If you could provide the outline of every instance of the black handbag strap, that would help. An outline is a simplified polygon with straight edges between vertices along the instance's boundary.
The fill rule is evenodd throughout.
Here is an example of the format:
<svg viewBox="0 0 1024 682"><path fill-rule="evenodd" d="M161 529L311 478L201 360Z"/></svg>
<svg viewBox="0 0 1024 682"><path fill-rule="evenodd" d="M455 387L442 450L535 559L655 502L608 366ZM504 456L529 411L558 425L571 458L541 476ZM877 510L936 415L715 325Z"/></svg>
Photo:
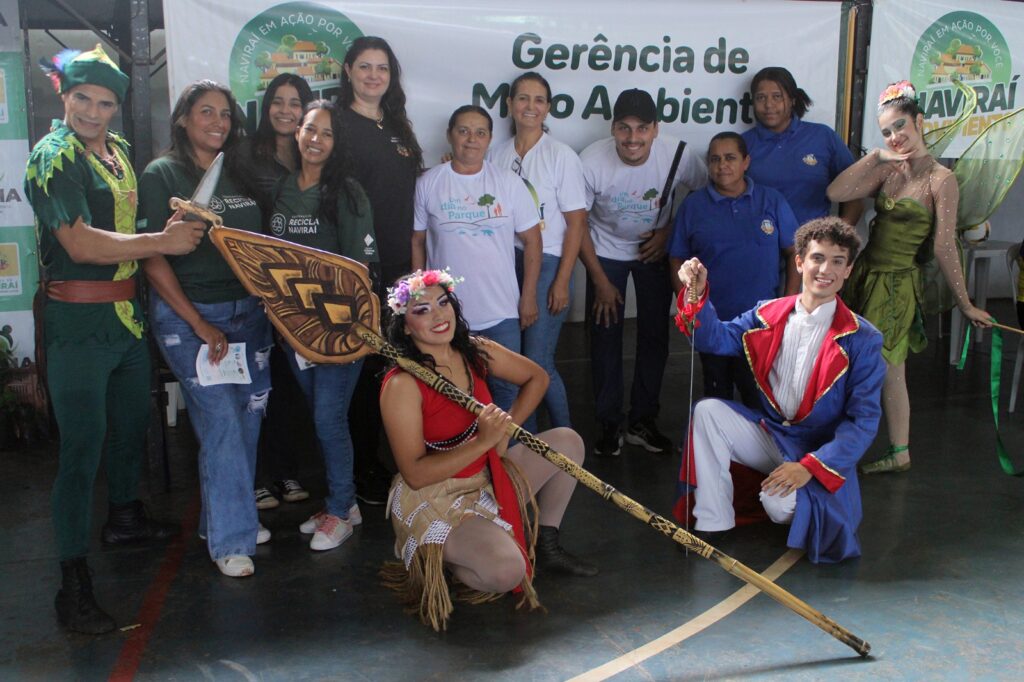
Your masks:
<svg viewBox="0 0 1024 682"><path fill-rule="evenodd" d="M660 217L666 205L671 205L674 194L674 179L680 163L683 152L686 146L686 141L680 141L676 149L674 157L662 192L659 198L659 210L653 225L656 227L660 221Z"/></svg>

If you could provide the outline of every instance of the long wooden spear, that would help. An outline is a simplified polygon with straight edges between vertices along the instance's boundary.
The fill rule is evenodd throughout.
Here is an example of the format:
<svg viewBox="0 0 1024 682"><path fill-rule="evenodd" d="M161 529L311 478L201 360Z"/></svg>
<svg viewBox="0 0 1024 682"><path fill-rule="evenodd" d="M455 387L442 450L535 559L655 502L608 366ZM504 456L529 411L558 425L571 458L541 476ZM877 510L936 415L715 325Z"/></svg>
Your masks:
<svg viewBox="0 0 1024 682"><path fill-rule="evenodd" d="M372 292L366 268L356 261L273 238L224 227L211 228L209 235L247 290L263 299L271 322L300 353L316 362L347 362L373 351L388 358L438 392L477 416L485 407L438 374L404 356L379 335L379 303ZM623 494L515 423L510 425L507 433L610 502L682 546L719 565L722 569L755 587L862 655L869 655L870 645L803 601L750 568Z"/></svg>

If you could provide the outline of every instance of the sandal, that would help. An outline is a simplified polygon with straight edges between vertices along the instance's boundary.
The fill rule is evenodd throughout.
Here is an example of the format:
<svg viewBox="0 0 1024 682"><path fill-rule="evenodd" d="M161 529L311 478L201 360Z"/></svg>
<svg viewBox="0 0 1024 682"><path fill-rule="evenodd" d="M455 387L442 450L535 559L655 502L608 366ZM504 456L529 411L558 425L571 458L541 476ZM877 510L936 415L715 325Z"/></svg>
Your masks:
<svg viewBox="0 0 1024 682"><path fill-rule="evenodd" d="M875 461L865 465L861 466L860 470L863 475L869 475L883 473L897 473L906 471L910 469L911 463L909 460L901 464L897 458L897 454L908 451L910 445L890 445L886 455Z"/></svg>

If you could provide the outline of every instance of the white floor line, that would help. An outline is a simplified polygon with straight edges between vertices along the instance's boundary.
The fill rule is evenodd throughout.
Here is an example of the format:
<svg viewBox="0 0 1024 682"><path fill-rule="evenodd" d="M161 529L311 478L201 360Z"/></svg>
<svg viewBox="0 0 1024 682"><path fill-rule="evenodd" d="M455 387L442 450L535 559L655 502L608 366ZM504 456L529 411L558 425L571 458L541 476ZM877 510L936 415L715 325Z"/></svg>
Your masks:
<svg viewBox="0 0 1024 682"><path fill-rule="evenodd" d="M568 682L596 682L607 679L633 667L700 632L733 612L761 592L753 585L746 585L727 598L686 623L653 640L606 663L572 678ZM803 550L790 549L765 570L762 574L767 579L775 581L798 561L804 554Z"/></svg>

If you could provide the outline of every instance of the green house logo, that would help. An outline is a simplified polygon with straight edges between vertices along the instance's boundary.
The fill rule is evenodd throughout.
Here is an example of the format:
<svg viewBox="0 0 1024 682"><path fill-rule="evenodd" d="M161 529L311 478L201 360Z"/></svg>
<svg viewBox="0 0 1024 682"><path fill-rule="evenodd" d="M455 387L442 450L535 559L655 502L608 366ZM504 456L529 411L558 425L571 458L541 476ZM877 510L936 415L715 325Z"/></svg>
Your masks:
<svg viewBox="0 0 1024 682"><path fill-rule="evenodd" d="M241 30L234 43L229 60L229 85L244 110L250 131L255 129L261 102L268 84L281 73L292 73L303 77L319 97L329 99L337 95L341 83L343 59L351 43L363 34L357 26L343 14L327 7L307 2L291 2L269 8L249 21Z"/></svg>
<svg viewBox="0 0 1024 682"><path fill-rule="evenodd" d="M1011 51L999 29L987 18L974 12L954 11L939 18L921 35L913 55L910 71L910 80L918 91L921 108L927 120L926 129L941 125L957 114L962 104L962 95L953 85L953 81L960 81L974 88L978 95L978 105L975 116L963 131L965 135L975 135L990 122L1014 108L1017 75L1013 75Z"/></svg>

